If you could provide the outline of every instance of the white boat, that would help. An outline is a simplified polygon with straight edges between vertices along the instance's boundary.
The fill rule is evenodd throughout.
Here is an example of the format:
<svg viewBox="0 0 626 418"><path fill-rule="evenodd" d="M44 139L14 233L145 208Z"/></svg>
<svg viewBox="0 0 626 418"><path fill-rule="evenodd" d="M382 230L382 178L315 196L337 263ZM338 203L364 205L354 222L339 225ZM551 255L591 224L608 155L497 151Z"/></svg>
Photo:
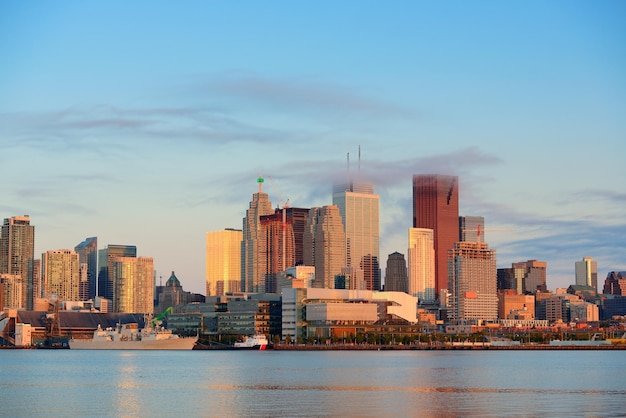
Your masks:
<svg viewBox="0 0 626 418"><path fill-rule="evenodd" d="M236 349L265 350L270 347L269 341L267 340L266 336L261 334L251 336L247 337L243 342L235 342L234 347Z"/></svg>
<svg viewBox="0 0 626 418"><path fill-rule="evenodd" d="M191 350L197 342L198 337L181 337L164 328L159 326L151 327L147 321L148 326L140 330L137 323L119 324L114 328L110 328L102 329L100 325L94 332L92 339L69 339L69 349L98 350L130 350L134 349L143 350Z"/></svg>

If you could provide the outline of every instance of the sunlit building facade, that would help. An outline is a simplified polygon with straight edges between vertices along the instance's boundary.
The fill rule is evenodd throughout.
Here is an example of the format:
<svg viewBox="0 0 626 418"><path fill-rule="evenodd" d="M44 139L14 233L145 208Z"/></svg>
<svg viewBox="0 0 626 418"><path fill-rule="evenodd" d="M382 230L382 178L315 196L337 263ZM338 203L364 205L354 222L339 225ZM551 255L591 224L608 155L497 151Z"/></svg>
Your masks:
<svg viewBox="0 0 626 418"><path fill-rule="evenodd" d="M582 260L575 263L575 285L583 285L590 286L597 290L597 262L593 258L589 257L584 257Z"/></svg>
<svg viewBox="0 0 626 418"><path fill-rule="evenodd" d="M112 260L112 267L114 287L113 304L113 311L124 313L135 313L154 314L154 289L155 285L154 276L154 262L152 257L117 257Z"/></svg>
<svg viewBox="0 0 626 418"><path fill-rule="evenodd" d="M334 185L333 190L333 205L337 206L341 215L346 236L346 261L345 265L361 271L368 290L380 290L381 284L381 275L379 261L380 223L380 205L379 196L374 193L373 184L358 182L350 182L346 184Z"/></svg>
<svg viewBox="0 0 626 418"><path fill-rule="evenodd" d="M21 283L22 287L19 305L13 307L32 310L33 306L34 289L34 250L35 228L31 225L29 216L15 216L10 218L5 218L0 233L0 274L6 274L14 276L19 276L22 278Z"/></svg>
<svg viewBox="0 0 626 418"><path fill-rule="evenodd" d="M116 258L121 257L137 257L137 250L136 246L130 245L121 245L109 244L107 247L98 251L98 283L97 281L98 296L102 297L106 299L113 300L114 296L114 290L113 263Z"/></svg>
<svg viewBox="0 0 626 418"><path fill-rule="evenodd" d="M241 290L241 244L243 235L241 230L234 229L228 229L206 233L206 296L215 296L222 295L229 292L237 292Z"/></svg>
<svg viewBox="0 0 626 418"><path fill-rule="evenodd" d="M241 290L247 292L259 292L263 293L265 290L265 273L267 269L266 265L267 261L264 255L267 253L266 244L264 240L264 232L261 227L260 217L264 215L269 215L273 213L272 205L267 193L263 192L263 187L264 179L260 176L257 180L258 186L258 192L253 194L252 200L249 204L249 208L243 221L241 249Z"/></svg>
<svg viewBox="0 0 626 418"><path fill-rule="evenodd" d="M426 174L413 176L413 228L427 228L433 230L435 253L435 293L439 296L440 290L448 288L448 251L454 248L454 244L459 240L459 195L458 176Z"/></svg>
<svg viewBox="0 0 626 418"><path fill-rule="evenodd" d="M304 264L315 268L315 277L312 285L317 288L335 288L335 277L342 274L342 270L346 265L346 239L341 215L338 207L334 205L311 208L303 237L304 248L303 257Z"/></svg>
<svg viewBox="0 0 626 418"><path fill-rule="evenodd" d="M448 315L451 320L496 320L498 316L498 301L496 285L497 280L496 267L496 251L489 249L487 243L457 242L453 249L449 251L449 281L451 288L451 308Z"/></svg>
<svg viewBox="0 0 626 418"><path fill-rule="evenodd" d="M435 302L435 256L433 230L425 228L409 228L408 233L408 293L412 296L417 297L420 303L431 304Z"/></svg>
<svg viewBox="0 0 626 418"><path fill-rule="evenodd" d="M66 249L60 250L51 250L42 254L42 272L43 294L44 298L51 298L55 296L58 300L65 301L76 301L80 300L79 294L80 286L80 269L79 256L75 251Z"/></svg>

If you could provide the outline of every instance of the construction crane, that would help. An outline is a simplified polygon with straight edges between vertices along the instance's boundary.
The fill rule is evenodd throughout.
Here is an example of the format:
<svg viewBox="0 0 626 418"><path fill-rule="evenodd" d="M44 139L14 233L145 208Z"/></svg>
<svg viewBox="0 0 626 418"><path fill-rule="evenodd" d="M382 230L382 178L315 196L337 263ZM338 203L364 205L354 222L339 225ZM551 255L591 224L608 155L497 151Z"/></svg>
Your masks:
<svg viewBox="0 0 626 418"><path fill-rule="evenodd" d="M515 230L511 228L503 228L483 229L481 224L478 224L476 228L464 228L463 227L462 232L476 232L477 236L477 242L482 243L484 238L483 232L511 232Z"/></svg>

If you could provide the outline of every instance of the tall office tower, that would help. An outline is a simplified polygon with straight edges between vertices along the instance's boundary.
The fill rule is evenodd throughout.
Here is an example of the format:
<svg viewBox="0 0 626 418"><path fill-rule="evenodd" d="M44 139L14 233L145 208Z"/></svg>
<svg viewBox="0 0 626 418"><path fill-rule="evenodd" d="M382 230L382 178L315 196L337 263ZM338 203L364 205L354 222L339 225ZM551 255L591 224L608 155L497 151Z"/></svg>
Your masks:
<svg viewBox="0 0 626 418"><path fill-rule="evenodd" d="M518 294L533 294L539 291L545 292L547 290L546 281L547 262L533 260L529 260L525 262L520 262L512 263L512 268L501 268L497 269L497 282L498 290L503 290L512 289Z"/></svg>
<svg viewBox="0 0 626 418"><path fill-rule="evenodd" d="M496 251L489 249L487 243L457 242L449 253L449 281L452 295L451 308L449 312L450 319L457 320L470 320L474 319L489 320L496 320L498 315L498 301L496 285Z"/></svg>
<svg viewBox="0 0 626 418"><path fill-rule="evenodd" d="M136 246L126 245L113 245L109 244L107 247L98 251L98 265L99 267L97 287L99 296L113 301L114 293L113 264L113 260L118 257L137 257L137 251Z"/></svg>
<svg viewBox="0 0 626 418"><path fill-rule="evenodd" d="M277 211L282 213L283 209L286 213L286 221L293 231L294 239L294 250L295 262L294 266L304 265L303 250L304 246L303 243L303 239L310 209L306 208L287 207Z"/></svg>
<svg viewBox="0 0 626 418"><path fill-rule="evenodd" d="M373 184L351 182L347 184L334 185L333 190L333 205L337 205L343 221L346 238L346 266L354 268L357 275L362 274L368 290L380 290L381 280L381 274L379 266L379 252L380 230L379 209L380 205L379 196L374 193Z"/></svg>
<svg viewBox="0 0 626 418"><path fill-rule="evenodd" d="M435 261L434 238L433 230L425 228L409 228L408 235L408 291L409 295L417 297L420 303L429 304L434 303L436 299L435 290Z"/></svg>
<svg viewBox="0 0 626 418"><path fill-rule="evenodd" d="M154 289L155 285L154 272L154 263L152 257L121 257L115 257L111 260L112 270L111 268L114 285L113 306L114 312L129 313L135 313L154 314Z"/></svg>
<svg viewBox="0 0 626 418"><path fill-rule="evenodd" d="M459 216L459 241L466 242L486 242L484 234L484 217L480 216Z"/></svg>
<svg viewBox="0 0 626 418"><path fill-rule="evenodd" d="M582 260L575 263L575 271L576 285L583 285L590 286L597 290L597 262L590 257L584 257Z"/></svg>
<svg viewBox="0 0 626 418"><path fill-rule="evenodd" d="M246 212L246 216L243 220L241 251L242 256L241 265L241 285L242 291L249 292L265 292L264 275L266 270L265 261L263 255L266 251L264 247L263 232L261 228L260 219L261 215L268 215L273 213L272 206L267 193L263 192L262 187L264 179L260 176L257 180L258 186L258 192L253 194L253 198L249 205L249 209Z"/></svg>
<svg viewBox="0 0 626 418"><path fill-rule="evenodd" d="M435 260L435 292L438 297L440 290L448 288L448 251L454 248L454 244L459 240L459 215L458 176L434 175L413 175L413 228L426 228L434 230Z"/></svg>
<svg viewBox="0 0 626 418"><path fill-rule="evenodd" d="M277 276L278 272L285 272L288 267L295 266L295 239L293 225L288 221L287 214L287 208L277 209L273 214L260 216L260 222L262 233L262 238L264 243L261 247L263 252L261 254L264 260L263 264L265 268L263 278L264 288L263 293L278 293Z"/></svg>
<svg viewBox="0 0 626 418"><path fill-rule="evenodd" d="M219 296L231 292L237 292L241 290L241 253L242 231L230 228L221 231L207 232L206 237L206 296Z"/></svg>
<svg viewBox="0 0 626 418"><path fill-rule="evenodd" d="M51 250L42 254L42 272L43 296L49 298L55 296L58 300L65 301L79 301L79 268L80 270L79 256L75 251L67 249L61 250Z"/></svg>
<svg viewBox="0 0 626 418"><path fill-rule="evenodd" d="M74 250L79 256L79 262L81 266L81 291L80 300L87 300L95 298L96 294L97 278L97 264L98 258L97 237L89 237L82 242L75 246Z"/></svg>
<svg viewBox="0 0 626 418"><path fill-rule="evenodd" d="M303 254L304 265L315 266L315 275L313 286L319 288L335 288L335 276L340 275L346 262L346 249L345 244L346 238L339 208L335 205L311 208L303 238L304 249Z"/></svg>
<svg viewBox="0 0 626 418"><path fill-rule="evenodd" d="M384 287L384 291L395 291L408 293L408 280L407 263L403 254L397 252L388 255L386 267L386 273Z"/></svg>
<svg viewBox="0 0 626 418"><path fill-rule="evenodd" d="M4 219L4 223L0 232L0 274L16 275L22 277L22 283L21 300L17 308L25 308L32 311L33 305L33 288L34 276L33 272L34 264L34 226L30 225L30 220L29 216L15 216L13 217Z"/></svg>

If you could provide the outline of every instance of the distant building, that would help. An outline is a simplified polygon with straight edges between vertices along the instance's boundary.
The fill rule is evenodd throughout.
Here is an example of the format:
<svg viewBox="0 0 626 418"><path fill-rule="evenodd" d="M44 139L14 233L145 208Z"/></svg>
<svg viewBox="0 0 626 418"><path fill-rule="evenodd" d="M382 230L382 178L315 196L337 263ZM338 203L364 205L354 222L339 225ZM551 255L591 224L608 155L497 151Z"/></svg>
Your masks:
<svg viewBox="0 0 626 418"><path fill-rule="evenodd" d="M127 313L137 313L154 314L154 262L152 257L117 257L112 260L112 277L114 284L113 307L114 312Z"/></svg>
<svg viewBox="0 0 626 418"><path fill-rule="evenodd" d="M81 285L80 292L80 300L87 300L92 299L96 296L97 276L98 273L97 268L98 254L97 241L97 237L89 237L74 247L74 251L79 255L79 259L81 275L80 281Z"/></svg>
<svg viewBox="0 0 626 418"><path fill-rule="evenodd" d="M425 175L413 175L413 228L427 228L433 230L435 251L435 292L438 296L441 289L447 289L449 285L448 281L449 277L448 251L454 248L454 244L459 240L459 189L457 176L425 174Z"/></svg>
<svg viewBox="0 0 626 418"><path fill-rule="evenodd" d="M48 298L55 296L62 301L79 301L80 280L79 269L80 271L79 255L73 250L66 249L62 250L51 250L42 254L42 268L43 296Z"/></svg>
<svg viewBox="0 0 626 418"><path fill-rule="evenodd" d="M436 299L435 292L435 254L433 230L425 228L409 228L408 233L408 293L412 296L417 297L420 303L430 304L434 303Z"/></svg>
<svg viewBox="0 0 626 418"><path fill-rule="evenodd" d="M520 312L528 312L527 318L522 318L532 320L535 316L535 295L530 295L518 294L513 290L498 291L498 319L520 319Z"/></svg>
<svg viewBox="0 0 626 418"><path fill-rule="evenodd" d="M505 290L510 289L514 290L519 294L532 294L538 291L546 292L546 280L547 262L533 260L529 260L525 262L519 262L513 263L511 268L503 268L497 269L497 278L498 290Z"/></svg>
<svg viewBox="0 0 626 418"><path fill-rule="evenodd" d="M449 280L452 296L451 305L448 315L452 320L496 320L498 316L498 302L496 286L496 251L489 249L486 243L458 242L449 253Z"/></svg>
<svg viewBox="0 0 626 418"><path fill-rule="evenodd" d="M230 228L220 231L206 232L206 296L211 296L222 295L229 292L236 292L241 291L241 269L242 265L241 261L242 231Z"/></svg>
<svg viewBox="0 0 626 418"><path fill-rule="evenodd" d="M23 295L24 289L22 276L20 275L0 274L0 289L2 293L0 295L0 305L2 309L7 308L15 309L20 308L23 301Z"/></svg>
<svg viewBox="0 0 626 418"><path fill-rule="evenodd" d="M582 261L575 262L575 285L584 285L594 287L597 291L597 262L590 257L584 257Z"/></svg>
<svg viewBox="0 0 626 418"><path fill-rule="evenodd" d="M626 296L626 271L617 272L613 271L608 273L607 277L604 284L603 293L606 294Z"/></svg>
<svg viewBox="0 0 626 418"><path fill-rule="evenodd" d="M20 298L18 306L8 306L12 308L23 308L32 310L34 297L34 276L33 272L34 264L34 249L35 227L31 225L29 216L16 216L4 219L4 222L0 231L0 274L4 274L21 277L21 284L22 288L20 292L13 291L13 295L20 294Z"/></svg>
<svg viewBox="0 0 626 418"><path fill-rule="evenodd" d="M345 266L354 268L357 275L362 275L367 289L372 290L380 290L381 284L381 275L379 258L380 224L380 203L379 196L375 194L373 185L369 183L351 181L346 184L338 184L333 187L332 201L339 209L345 233L346 261Z"/></svg>
<svg viewBox="0 0 626 418"><path fill-rule="evenodd" d="M241 259L241 290L247 292L265 292L265 281L267 244L264 240L264 232L261 227L260 222L261 216L273 214L272 204L267 193L263 192L262 188L264 179L260 176L257 180L258 186L258 192L254 193L245 217L243 218Z"/></svg>
<svg viewBox="0 0 626 418"><path fill-rule="evenodd" d="M264 266L263 275L264 289L258 290L262 293L277 293L277 275L288 267L296 264L295 249L295 241L293 225L287 221L287 208L277 209L273 214L260 216L260 225L263 245L261 255L263 259L262 265Z"/></svg>
<svg viewBox="0 0 626 418"><path fill-rule="evenodd" d="M176 276L173 270L164 287L160 289L157 287L158 301L155 307L155 314L159 314L171 307L174 309L189 302L189 292L185 292L179 280Z"/></svg>
<svg viewBox="0 0 626 418"><path fill-rule="evenodd" d="M136 246L130 245L113 245L109 244L107 247L98 251L98 264L99 268L97 288L99 293L96 295L113 301L114 298L113 260L118 257L137 257L137 250Z"/></svg>
<svg viewBox="0 0 626 418"><path fill-rule="evenodd" d="M313 287L322 288L335 288L335 276L341 275L342 269L346 264L346 237L339 207L334 205L311 208L303 236L303 255L304 265L315 267L315 276Z"/></svg>
<svg viewBox="0 0 626 418"><path fill-rule="evenodd" d="M386 273L384 287L384 291L396 291L408 293L408 276L407 263L403 254L397 252L393 252L395 253L389 254L386 267Z"/></svg>

